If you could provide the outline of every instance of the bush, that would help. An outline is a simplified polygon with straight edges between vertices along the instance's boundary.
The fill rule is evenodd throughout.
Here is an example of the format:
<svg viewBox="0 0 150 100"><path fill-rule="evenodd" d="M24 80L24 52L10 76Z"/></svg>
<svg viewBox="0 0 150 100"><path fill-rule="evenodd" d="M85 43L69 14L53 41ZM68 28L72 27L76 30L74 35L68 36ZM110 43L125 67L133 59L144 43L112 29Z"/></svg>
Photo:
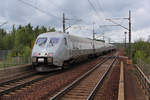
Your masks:
<svg viewBox="0 0 150 100"><path fill-rule="evenodd" d="M23 57L26 59L24 59L26 63L28 62L29 58L31 55L31 48L27 46L25 48L24 46L23 53Z"/></svg>
<svg viewBox="0 0 150 100"><path fill-rule="evenodd" d="M145 62L150 64L150 51L149 53L150 49L150 43L147 42L141 39L137 41L133 44L132 49L133 49L132 54L133 63L136 63L136 59L139 58Z"/></svg>

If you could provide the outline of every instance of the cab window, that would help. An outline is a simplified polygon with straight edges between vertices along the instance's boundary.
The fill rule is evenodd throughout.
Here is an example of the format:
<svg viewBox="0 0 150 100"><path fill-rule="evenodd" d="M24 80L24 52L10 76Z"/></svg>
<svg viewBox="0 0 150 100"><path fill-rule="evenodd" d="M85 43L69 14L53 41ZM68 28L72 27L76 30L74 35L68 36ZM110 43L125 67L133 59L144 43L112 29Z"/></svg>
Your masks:
<svg viewBox="0 0 150 100"><path fill-rule="evenodd" d="M45 44L47 42L47 38L45 37L41 37L43 38L38 38L36 42L36 44L40 46Z"/></svg>
<svg viewBox="0 0 150 100"><path fill-rule="evenodd" d="M53 38L50 38L50 42L49 43L53 46L59 42L59 38L55 37L51 37Z"/></svg>

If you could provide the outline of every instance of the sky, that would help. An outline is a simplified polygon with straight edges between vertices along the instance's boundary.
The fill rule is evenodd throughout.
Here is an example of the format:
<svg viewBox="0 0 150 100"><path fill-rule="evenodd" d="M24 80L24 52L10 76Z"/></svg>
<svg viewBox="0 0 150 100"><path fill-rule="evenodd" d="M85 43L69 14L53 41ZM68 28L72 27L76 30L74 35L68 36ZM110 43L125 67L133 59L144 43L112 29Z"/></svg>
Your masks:
<svg viewBox="0 0 150 100"><path fill-rule="evenodd" d="M128 32L129 31L119 26L103 26L106 25L114 25L114 24L107 20L105 20L109 18L125 27L128 28L128 20L126 19L121 19L117 20L113 18L128 18L129 14L129 10L131 10L131 16L132 32L131 37L132 35L132 42L133 42L141 38L145 40L147 40L150 34L150 5L149 7L150 1L148 0L95 0L3 0L0 4L0 24L1 24L7 21L8 23L0 27L6 29L7 31L11 31L13 23L16 27L19 25L25 25L29 23L34 26L34 27L38 25L41 26L43 25L47 27L55 27L57 31L62 31L62 14L65 13L66 21L66 27L71 26L67 31L71 34L79 36L84 37L92 38L93 28L94 26L94 32L96 33L96 37L102 39L104 35L104 37L106 41L110 40L112 42L124 42L125 35L124 32ZM128 40L128 33L127 35L127 42Z"/></svg>

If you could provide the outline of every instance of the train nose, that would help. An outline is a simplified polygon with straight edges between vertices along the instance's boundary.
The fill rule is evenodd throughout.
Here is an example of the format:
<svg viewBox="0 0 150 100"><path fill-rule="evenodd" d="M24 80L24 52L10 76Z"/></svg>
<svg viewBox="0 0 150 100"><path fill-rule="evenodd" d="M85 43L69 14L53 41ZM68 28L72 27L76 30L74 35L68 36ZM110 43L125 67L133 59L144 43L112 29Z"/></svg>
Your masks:
<svg viewBox="0 0 150 100"><path fill-rule="evenodd" d="M33 56L32 59L32 63L36 65L39 64L45 64L52 65L53 61L53 54L51 53L38 53L38 55L37 56Z"/></svg>
<svg viewBox="0 0 150 100"><path fill-rule="evenodd" d="M48 53L44 52L40 53L38 53L38 56L44 57L48 56Z"/></svg>

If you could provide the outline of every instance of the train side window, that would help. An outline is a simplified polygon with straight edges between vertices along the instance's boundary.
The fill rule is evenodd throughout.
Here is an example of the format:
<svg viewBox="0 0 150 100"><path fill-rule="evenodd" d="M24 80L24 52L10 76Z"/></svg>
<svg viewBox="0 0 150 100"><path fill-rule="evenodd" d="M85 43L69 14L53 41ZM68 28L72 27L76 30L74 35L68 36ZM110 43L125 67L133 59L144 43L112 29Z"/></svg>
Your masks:
<svg viewBox="0 0 150 100"><path fill-rule="evenodd" d="M67 40L68 39L64 38L65 45L67 45Z"/></svg>

